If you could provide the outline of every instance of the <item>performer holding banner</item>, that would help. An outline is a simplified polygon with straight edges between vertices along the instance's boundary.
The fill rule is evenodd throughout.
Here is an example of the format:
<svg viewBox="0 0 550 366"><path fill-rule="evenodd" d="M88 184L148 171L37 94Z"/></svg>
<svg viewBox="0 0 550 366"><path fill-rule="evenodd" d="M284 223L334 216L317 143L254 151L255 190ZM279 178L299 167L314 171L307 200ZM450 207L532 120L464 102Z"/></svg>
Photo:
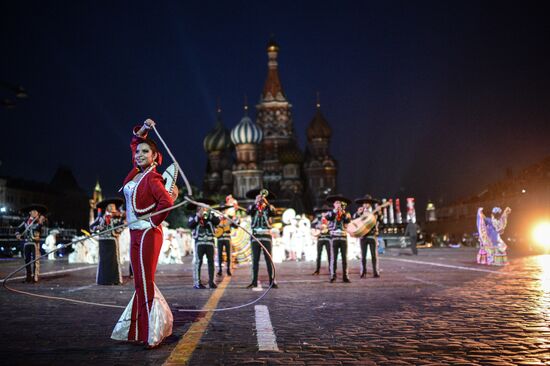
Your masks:
<svg viewBox="0 0 550 366"><path fill-rule="evenodd" d="M329 211L331 211L330 206L324 205L320 208L314 208L315 219L311 222L313 227L312 232L313 236L317 237L317 250L316 269L313 273L313 275L319 275L320 271L322 253L324 248L327 255L329 271L330 273L331 267L331 237L329 229L329 222L326 216Z"/></svg>
<svg viewBox="0 0 550 366"><path fill-rule="evenodd" d="M126 213L131 235L130 253L134 276L135 293L116 325L110 337L117 340L136 341L142 343L147 348L153 348L160 344L164 338L171 334L173 318L171 310L154 282L157 263L163 240L162 223L168 215L168 211L154 216L148 219L135 222L139 216L157 212L171 207L178 194L178 188L172 184L167 190L162 177L156 170L156 166L162 164L162 156L155 142L147 137L148 131L155 125L154 121L147 119L141 127L134 127L134 135L131 142L131 148L134 166L124 181L123 189L126 200Z"/></svg>
<svg viewBox="0 0 550 366"><path fill-rule="evenodd" d="M97 268L96 283L99 285L118 285L122 284L122 275L120 267L119 237L122 229L118 229L104 234L98 238L99 248L99 263ZM102 200L96 204L97 210L97 217L90 225L90 230L94 232L104 231L110 227L114 227L120 225L124 220L122 214L117 208L123 204L124 200L118 197Z"/></svg>
<svg viewBox="0 0 550 366"><path fill-rule="evenodd" d="M252 254L253 263L252 268L252 281L246 288L258 287L258 276L260 255L263 249L269 278L269 282L272 288L279 288L273 279L273 272L272 263L269 257L272 253L272 239L270 231L271 227L271 217L274 213L274 207L270 205L267 199L268 197L273 198L274 194L265 189L256 189L247 192L246 197L255 199L255 203L249 206L247 212L252 218L251 226L253 234L257 237L265 249L261 247L259 243L255 240L251 240Z"/></svg>
<svg viewBox="0 0 550 366"><path fill-rule="evenodd" d="M194 289L202 289L206 288L201 282L200 278L202 263L205 254L207 258L209 282L210 289L218 288L214 281L214 239L215 227L220 223L220 219L212 214L209 209L194 204L190 204L186 206L190 210L196 209L196 215L189 217L188 226L192 231L192 235L195 242L194 259ZM207 199L198 199L195 201L209 205L215 204L213 200Z"/></svg>
<svg viewBox="0 0 550 366"><path fill-rule="evenodd" d="M346 207L351 201L347 198L341 195L335 195L327 197L327 202L332 203L334 208L328 212L326 217L330 222L331 246L331 267L330 282L334 283L337 277L336 273L338 253L341 253L342 261L343 282L348 283L350 282L348 274L347 263L347 234L345 229L351 218L350 214L346 211Z"/></svg>
<svg viewBox="0 0 550 366"><path fill-rule="evenodd" d="M26 267L26 276L25 283L34 283L38 282L40 265L40 261L36 261L31 265L30 263L40 256L40 236L42 227L46 219L44 215L47 211L47 207L40 204L33 204L22 209L23 212L28 212L29 217L18 226L16 233L16 237L19 241L23 237L25 241L23 251Z"/></svg>
<svg viewBox="0 0 550 366"><path fill-rule="evenodd" d="M377 238L378 232L378 226L380 218L380 209L384 207L384 205L380 206L377 210L373 210L373 206L382 203L378 200L373 198L367 194L362 198L356 199L355 202L360 205L357 211L353 216L353 219L360 219L368 225L375 223L371 227L367 226L360 237L361 255L361 272L360 277L365 278L367 274L366 260L367 254L367 249L370 248L371 257L374 277L380 277L380 274L378 262L378 253L377 246L378 242ZM351 223L348 227L348 233L353 226ZM391 205L391 201L385 204L387 205ZM355 236L351 232L350 235Z"/></svg>

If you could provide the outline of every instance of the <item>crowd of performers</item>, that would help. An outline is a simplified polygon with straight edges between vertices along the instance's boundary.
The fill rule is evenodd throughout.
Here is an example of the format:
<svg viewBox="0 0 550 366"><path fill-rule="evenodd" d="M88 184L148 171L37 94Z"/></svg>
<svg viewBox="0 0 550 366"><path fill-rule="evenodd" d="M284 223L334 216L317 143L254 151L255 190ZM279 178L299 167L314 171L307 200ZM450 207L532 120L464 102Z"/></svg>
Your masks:
<svg viewBox="0 0 550 366"><path fill-rule="evenodd" d="M361 261L360 278L367 277L367 254L370 250L373 277L380 278L378 255L378 237L379 224L382 220L381 210L392 203L385 203L368 195L354 201L359 207L353 214L347 210L352 200L340 194L327 197L325 206L314 208L314 217L311 222L304 216L291 217L281 236L278 228L274 227L272 220L276 209L270 202L275 195L266 189L258 189L247 192L247 197L254 202L243 210L230 194L220 206L207 199L197 199L201 205L190 204L186 207L192 211L188 222L194 248L182 248L180 232L162 226L179 193L174 181L168 185L156 168L162 163L162 156L155 142L147 136L156 123L149 119L142 125L134 128L131 143L133 166L123 183L124 201L120 198L107 199L97 204L97 216L90 226L91 232L102 232L99 236L90 237L85 245L77 245L72 260L98 263L97 283L101 285L122 285L121 264L127 256L130 260L129 273L134 281L135 292L112 332L112 339L141 343L147 348L157 347L172 331L172 313L155 283L155 272L160 258L166 263L182 263L181 257L193 251L193 288L204 290L206 282L201 281L201 269L205 255L208 269L208 288L216 288L216 275L221 278L225 262L226 275L230 277L234 258L240 256L231 243L244 231L239 226L245 227L255 239L245 235L251 253L252 267L251 280L246 288L256 288L259 284L258 278L261 256L263 252L270 288L277 288L273 264L284 260L300 260L304 258L316 261L314 275L320 275L322 257L325 252L328 260L328 281L333 284L338 278L338 262L341 261L340 277L345 284L351 282L347 263L350 236L358 241ZM507 218L511 210L494 208L489 219L480 208L477 221L480 237L478 263L500 265L507 264L506 247L500 236L506 226ZM38 282L39 261L30 264L39 254L39 238L47 209L41 205L34 205L27 208L30 216L20 225L17 237L24 239L24 255L26 266L26 282ZM44 246L49 251L56 248L55 231L51 231ZM146 214L156 214L145 220L137 218ZM219 270L215 273L215 251ZM246 211L246 216L237 214L239 210ZM127 228L118 227L123 223L129 223ZM118 209L125 203L124 213Z"/></svg>

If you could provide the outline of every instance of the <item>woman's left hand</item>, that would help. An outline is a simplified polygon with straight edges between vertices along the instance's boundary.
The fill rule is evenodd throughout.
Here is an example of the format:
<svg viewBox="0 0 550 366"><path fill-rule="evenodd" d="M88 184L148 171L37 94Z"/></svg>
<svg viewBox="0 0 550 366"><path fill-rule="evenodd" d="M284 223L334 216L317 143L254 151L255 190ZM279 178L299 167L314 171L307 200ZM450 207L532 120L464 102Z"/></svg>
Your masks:
<svg viewBox="0 0 550 366"><path fill-rule="evenodd" d="M173 201L175 201L177 198L179 194L179 190L177 186L175 184L170 194Z"/></svg>

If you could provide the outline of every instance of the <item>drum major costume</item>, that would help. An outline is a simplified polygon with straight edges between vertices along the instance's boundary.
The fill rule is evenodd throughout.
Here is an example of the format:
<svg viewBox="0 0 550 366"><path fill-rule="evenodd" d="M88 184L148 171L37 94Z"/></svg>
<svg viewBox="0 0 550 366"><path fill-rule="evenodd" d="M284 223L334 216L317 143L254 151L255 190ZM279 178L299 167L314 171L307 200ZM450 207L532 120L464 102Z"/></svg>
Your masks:
<svg viewBox="0 0 550 366"><path fill-rule="evenodd" d="M217 240L218 262L218 276L222 276L222 271L223 255L225 250L227 267L226 272L228 276L232 276L231 269L231 230L237 228L238 218L235 211L237 208L238 202L230 195L226 197L225 204L218 209L222 211L232 219L235 223L230 221L224 217L221 217L218 229L221 233Z"/></svg>
<svg viewBox="0 0 550 366"><path fill-rule="evenodd" d="M269 257L272 253L272 239L270 231L271 227L270 217L273 215L274 207L268 203L267 196L273 197L272 193L265 189L260 190L251 190L245 195L249 198L255 198L255 203L249 206L247 212L251 217L251 227L254 234L265 248L262 248L259 243L251 237L252 257L253 262L252 267L252 281L246 288L258 287L258 281L259 261L261 252L263 251L270 283L274 289L279 286L273 281L273 265Z"/></svg>
<svg viewBox="0 0 550 366"><path fill-rule="evenodd" d="M347 263L347 234L345 229L351 218L350 214L344 209L351 201L341 195L336 195L327 197L327 201L333 204L334 209L327 213L327 218L330 222L331 244L331 265L330 282L334 282L337 277L337 264L338 254L340 253L342 260L342 266L343 282L349 283L350 282L348 274Z"/></svg>
<svg viewBox="0 0 550 366"><path fill-rule="evenodd" d="M16 231L16 236L24 238L23 254L26 266L26 278L24 282L29 283L38 283L40 264L38 260L31 264L31 262L40 257L40 236L45 217L43 216L47 211L46 205L34 204L22 209L21 211L28 212L29 217L22 222L18 227Z"/></svg>
<svg viewBox="0 0 550 366"><path fill-rule="evenodd" d="M315 218L312 222L313 230L317 239L317 248L316 269L313 273L313 275L319 275L320 271L322 253L324 248L327 255L329 273L331 269L331 237L329 229L329 222L325 215L331 210L329 206L325 205L323 207L314 209Z"/></svg>
<svg viewBox="0 0 550 366"><path fill-rule="evenodd" d="M209 210L194 204L188 204L188 210L196 209L196 214L188 218L188 226L192 231L192 235L195 242L193 278L194 278L194 288L199 289L204 289L205 287L201 282L200 277L203 258L206 254L207 259L209 283L209 288L216 288L217 286L214 281L214 238L215 228L221 220L217 217L213 216ZM203 203L211 206L215 202L207 199L198 199L197 202Z"/></svg>
<svg viewBox="0 0 550 366"><path fill-rule="evenodd" d="M378 243L377 237L378 233L378 227L380 216L377 212L373 212L373 205L382 203L378 200L374 199L369 195L365 195L364 197L354 200L357 204L361 205L358 210L353 216L353 219L359 218L364 214L366 214L365 210L374 215L375 224L365 235L360 238L361 256L361 272L360 277L365 278L367 274L366 257L367 259L367 249L370 249L374 277L380 277L379 270L377 245Z"/></svg>

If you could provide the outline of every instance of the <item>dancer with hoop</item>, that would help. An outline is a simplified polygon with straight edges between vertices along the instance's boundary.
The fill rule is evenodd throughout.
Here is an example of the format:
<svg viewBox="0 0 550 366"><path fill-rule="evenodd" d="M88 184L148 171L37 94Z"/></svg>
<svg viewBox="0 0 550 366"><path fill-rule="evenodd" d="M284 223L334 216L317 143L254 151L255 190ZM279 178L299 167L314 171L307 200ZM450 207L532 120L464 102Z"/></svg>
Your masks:
<svg viewBox="0 0 550 366"><path fill-rule="evenodd" d="M148 118L142 126L134 127L131 148L134 167L124 181L123 189L126 200L127 222L134 222L129 226L131 239L130 248L130 254L134 275L135 292L131 300L114 328L111 338L118 340L134 341L144 344L147 349L158 346L164 338L172 333L173 316L164 298L154 283L155 273L163 240L162 223L167 216L168 212L152 216L147 220L134 221L141 215L154 213L172 206L174 201L178 194L178 188L174 185L168 192L164 184L162 176L156 171L156 167L162 163L162 156L155 142L147 137L148 132L156 123Z"/></svg>

